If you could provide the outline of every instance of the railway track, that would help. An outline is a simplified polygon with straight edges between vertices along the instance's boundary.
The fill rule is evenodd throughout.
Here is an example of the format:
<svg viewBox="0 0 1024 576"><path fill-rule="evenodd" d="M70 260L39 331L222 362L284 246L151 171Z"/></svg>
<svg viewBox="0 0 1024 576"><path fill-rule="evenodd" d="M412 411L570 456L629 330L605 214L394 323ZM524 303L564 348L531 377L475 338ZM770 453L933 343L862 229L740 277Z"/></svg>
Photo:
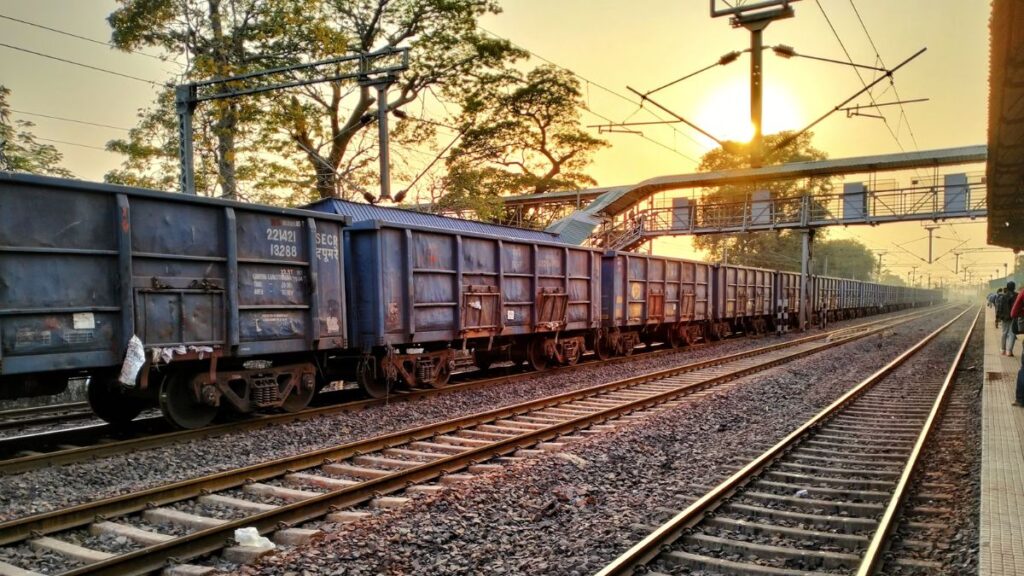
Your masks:
<svg viewBox="0 0 1024 576"><path fill-rule="evenodd" d="M695 574L732 574L784 576L838 574L869 576L881 566L889 537L895 527L923 449L939 417L980 314L975 315L944 378L925 378L909 386L891 377L892 373L965 315L966 310L889 363L659 527L599 572L598 576L629 575L641 570L653 576L681 570Z"/></svg>
<svg viewBox="0 0 1024 576"><path fill-rule="evenodd" d="M64 465L131 451L142 450L191 440L216 437L224 434L257 429L345 412L361 410L390 403L423 399L434 395L504 384L523 378L535 377L538 372L514 372L509 374L474 379L440 388L428 388L400 391L385 399L361 399L331 403L322 399L317 402L328 405L312 407L296 413L262 414L193 430L177 430L161 416L143 417L121 426L102 424L75 427L0 438L0 475L19 473L52 466ZM674 349L656 349L642 354L588 362L584 365L611 365L680 352ZM545 374L575 369L575 365L548 369ZM701 344L689 349L705 346Z"/></svg>
<svg viewBox="0 0 1024 576"><path fill-rule="evenodd" d="M59 466L129 452L150 449L175 443L220 436L225 434L253 430L345 412L357 411L391 402L418 400L440 394L506 384L521 379L535 377L537 372L519 372L500 376L488 377L450 385L440 389L421 389L396 393L388 399L368 399L345 402L307 409L301 412L261 415L193 430L174 430L161 416L140 418L123 427L106 424L85 426L0 438L0 475L14 474L54 466ZM790 341L783 344L793 344L827 338L842 331L865 329L900 319L908 319L943 310L939 308L915 311L821 333ZM680 351L671 349L657 349L643 354L586 362L586 366L622 364L635 360L673 354ZM545 374L573 370L575 365L549 369Z"/></svg>
<svg viewBox="0 0 1024 576"><path fill-rule="evenodd" d="M6 410L0 411L0 430L31 427L59 422L89 419L95 418L87 402L73 402L60 404Z"/></svg>
<svg viewBox="0 0 1024 576"><path fill-rule="evenodd" d="M254 527L283 543L298 543L314 533L293 527L325 516L332 522L348 521L367 514L356 506L388 507L403 504L413 493L443 490L445 484L469 480L474 473L490 471L505 461L530 455L532 450L552 450L612 421L644 417L646 412L671 408L691 395L733 383L736 379L871 335L910 320L901 317L738 353L722 357L404 431L121 496L0 524L0 545L60 555L68 559L67 574L140 574L164 568L170 559L184 560L223 549L237 528ZM90 548L104 534L116 535L132 543L127 549L109 550ZM255 552L251 548L228 546L223 557L235 561L247 561Z"/></svg>

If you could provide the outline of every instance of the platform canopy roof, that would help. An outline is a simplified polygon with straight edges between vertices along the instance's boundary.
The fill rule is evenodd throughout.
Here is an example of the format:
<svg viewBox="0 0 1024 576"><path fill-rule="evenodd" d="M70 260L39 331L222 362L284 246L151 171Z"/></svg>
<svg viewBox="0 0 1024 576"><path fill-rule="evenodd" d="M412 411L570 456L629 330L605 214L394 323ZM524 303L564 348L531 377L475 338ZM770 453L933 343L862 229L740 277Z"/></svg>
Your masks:
<svg viewBox="0 0 1024 576"><path fill-rule="evenodd" d="M993 0L990 27L990 57L988 138L989 156L987 170L988 243L1015 249L1024 249L1024 0Z"/></svg>

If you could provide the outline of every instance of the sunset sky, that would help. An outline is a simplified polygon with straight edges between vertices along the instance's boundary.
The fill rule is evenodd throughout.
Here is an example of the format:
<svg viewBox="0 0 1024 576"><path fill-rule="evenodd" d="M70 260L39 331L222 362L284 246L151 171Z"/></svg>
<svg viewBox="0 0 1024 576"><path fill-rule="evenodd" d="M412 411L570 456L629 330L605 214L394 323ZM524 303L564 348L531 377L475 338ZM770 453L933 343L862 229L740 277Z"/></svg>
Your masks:
<svg viewBox="0 0 1024 576"><path fill-rule="evenodd" d="M833 158L977 145L986 142L989 3L985 0L805 0L795 3L796 18L773 23L765 33L765 45L786 44L802 54L845 60L844 45L854 62L877 66L876 55L865 29L889 68L926 46L928 52L896 74L896 88L903 99L930 98L928 102L886 109L888 121L835 114L816 128L815 144ZM748 32L730 27L727 19L710 19L707 0L504 0L504 13L483 19L483 29L510 40L540 57L573 71L582 79L588 110L582 115L585 124L656 119L628 96L627 85L644 91L711 64L723 54L748 47ZM146 83L89 70L0 46L0 82L11 89L15 117L35 122L37 137L52 139L65 156L65 165L81 179L97 180L120 163L119 157L101 150L107 140L122 136L134 124L136 111L150 105L156 88ZM803 59L784 59L765 53L765 132L800 128L862 87L854 68ZM590 172L601 185L627 184L662 175L691 172L712 143L689 128L678 126L645 127L642 135L606 134L611 146L598 154ZM732 64L714 69L659 93L656 99L722 138L737 137L748 124L747 56ZM109 48L0 18L0 42L163 83L178 66L136 54L122 54ZM100 40L110 39L105 17L115 8L113 0L0 0L0 16L20 19ZM953 277L951 255L930 266L918 260L927 254L926 233L919 223L831 231L830 238L857 237L874 249L888 250L883 262L905 278L911 264L921 265L916 274L931 272L934 280ZM934 253L941 254L964 238L964 248L984 249L984 222L945 226L938 231ZM1012 259L1009 251L975 251L960 258L986 279ZM686 242L659 243L658 252L685 253ZM885 82L874 92L879 102L895 100L894 92ZM27 114L44 114L109 125L101 128ZM977 172L984 168L979 164L965 169ZM861 72L870 82L873 72Z"/></svg>

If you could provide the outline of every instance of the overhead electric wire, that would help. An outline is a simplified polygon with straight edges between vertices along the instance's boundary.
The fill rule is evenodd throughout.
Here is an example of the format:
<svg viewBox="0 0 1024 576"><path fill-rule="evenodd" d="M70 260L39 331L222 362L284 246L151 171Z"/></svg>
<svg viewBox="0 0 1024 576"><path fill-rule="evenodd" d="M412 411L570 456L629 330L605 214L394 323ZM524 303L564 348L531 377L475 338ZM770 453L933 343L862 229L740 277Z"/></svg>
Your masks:
<svg viewBox="0 0 1024 576"><path fill-rule="evenodd" d="M12 112L24 115L33 116L69 122L93 126L119 130L122 131L130 131L130 128L123 127L100 123L86 121L39 113L31 112L15 109L11 109Z"/></svg>
<svg viewBox="0 0 1024 576"><path fill-rule="evenodd" d="M821 3L820 0L815 0L816 4L823 16L849 62L853 65L853 60L851 55L846 46ZM892 128L888 120L880 110L879 112L887 129L901 151L905 152L905 148ZM859 69L854 66L854 70L863 86L867 87L868 83L864 79ZM868 90L867 94L873 106L877 109L877 103L874 95Z"/></svg>
<svg viewBox="0 0 1024 576"><path fill-rule="evenodd" d="M106 69L51 55L4 43L0 43L0 46L14 50L65 63L96 71L105 73L129 79L159 87L163 87L163 84L143 78Z"/></svg>
<svg viewBox="0 0 1024 576"><path fill-rule="evenodd" d="M0 14L0 18L45 30L70 37L96 44L114 48L118 50L125 50L111 43L110 43L63 30L9 16L4 14ZM128 49L127 52L143 56L165 62L173 63L181 67L185 66L172 59L162 57L146 53L138 50Z"/></svg>
<svg viewBox="0 0 1024 576"><path fill-rule="evenodd" d="M853 0L849 0L852 8L875 54L877 61L885 68L885 63L876 46L870 33ZM895 80L891 79L890 87L893 89L896 99L899 104L902 118L905 122L909 132L915 148L919 150L920 148L909 119L907 115L897 88L896 89Z"/></svg>
<svg viewBox="0 0 1024 576"><path fill-rule="evenodd" d="M113 153L105 148L96 146L61 140L41 137L35 136L34 139L37 140L56 143L98 150Z"/></svg>
<svg viewBox="0 0 1024 576"><path fill-rule="evenodd" d="M528 53L534 57L542 61L564 70L586 82L616 97L632 104L636 104L635 100L623 94L585 77L571 69L561 65L534 52L525 47L486 29L478 26L480 30L496 38L507 41L514 46ZM673 127L672 131L687 138L702 150L707 148L692 136ZM645 139L657 143L663 147L673 151L690 160L696 162L693 158L680 152L674 148L653 140L644 136ZM659 120L667 120L645 107L644 110ZM615 123L610 119L595 113L588 108L584 108L595 115L604 119L610 123Z"/></svg>

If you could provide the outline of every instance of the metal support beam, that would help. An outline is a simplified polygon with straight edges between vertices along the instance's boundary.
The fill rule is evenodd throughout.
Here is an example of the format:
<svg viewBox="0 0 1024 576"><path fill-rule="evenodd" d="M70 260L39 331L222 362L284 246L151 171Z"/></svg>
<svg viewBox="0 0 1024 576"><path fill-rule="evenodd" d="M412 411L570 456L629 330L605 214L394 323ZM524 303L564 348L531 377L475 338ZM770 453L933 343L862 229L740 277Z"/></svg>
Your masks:
<svg viewBox="0 0 1024 576"><path fill-rule="evenodd" d="M380 178L380 184L381 190L379 196L380 200L391 200L390 185L389 158L388 106L387 97L387 90L390 82L377 84L378 127L379 136Z"/></svg>
<svg viewBox="0 0 1024 576"><path fill-rule="evenodd" d="M179 155L181 163L181 191L188 194L196 194L194 178L193 118L197 103L257 94L318 83L357 79L361 86L376 86L378 90L378 119L382 136L380 140L382 164L387 162L387 127L386 116L388 109L386 98L387 86L396 81L397 74L409 68L409 48L389 48L373 52L343 56L320 61L257 71L227 78L203 81L176 86L175 90L176 108L179 124ZM266 84L255 82L277 76L285 76L287 80ZM390 197L390 182L382 182L382 199ZM311 77L294 77L301 72L315 72L326 69L322 74ZM387 178L387 170L382 170L381 178ZM344 70L342 66L352 66L352 70Z"/></svg>
<svg viewBox="0 0 1024 576"><path fill-rule="evenodd" d="M810 321L810 300L811 290L809 285L811 268L812 252L812 246L814 233L814 229L803 229L801 232L801 266L800 289L799 325L801 330L805 330L809 327Z"/></svg>
<svg viewBox="0 0 1024 576"><path fill-rule="evenodd" d="M751 33L750 55L751 59L750 78L750 117L754 132L750 142L750 168L757 168L763 165L763 142L762 119L763 108L762 104L763 90L763 31L769 22L765 21L748 27Z"/></svg>
<svg viewBox="0 0 1024 576"><path fill-rule="evenodd" d="M196 195L194 173L193 117L196 106L196 86L189 84L177 86L175 90L176 104L176 112L178 116L179 132L180 187L182 193Z"/></svg>

